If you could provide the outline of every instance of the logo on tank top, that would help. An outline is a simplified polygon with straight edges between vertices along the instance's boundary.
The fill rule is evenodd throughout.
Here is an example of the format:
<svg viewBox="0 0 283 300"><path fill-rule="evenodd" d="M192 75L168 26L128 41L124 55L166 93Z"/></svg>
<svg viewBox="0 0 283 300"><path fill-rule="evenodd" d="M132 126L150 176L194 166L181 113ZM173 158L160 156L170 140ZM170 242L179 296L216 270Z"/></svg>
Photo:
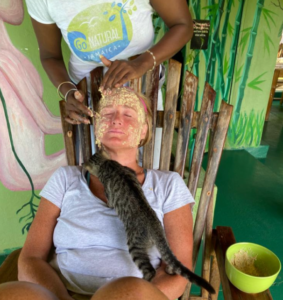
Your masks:
<svg viewBox="0 0 283 300"><path fill-rule="evenodd" d="M101 62L99 56L102 55L109 59L113 58L127 48L130 43L133 34L132 25L129 15L132 15L137 9L134 0L123 0L113 2L94 5L84 10L74 17L70 23L67 30L68 32L67 36L72 50L79 58L85 61L90 61Z"/></svg>

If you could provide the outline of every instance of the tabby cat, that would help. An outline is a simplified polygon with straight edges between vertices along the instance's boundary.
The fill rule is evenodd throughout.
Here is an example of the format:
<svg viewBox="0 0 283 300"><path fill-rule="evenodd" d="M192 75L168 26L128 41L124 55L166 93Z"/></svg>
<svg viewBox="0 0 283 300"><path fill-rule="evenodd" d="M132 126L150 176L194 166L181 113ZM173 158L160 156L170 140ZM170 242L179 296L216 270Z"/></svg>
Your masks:
<svg viewBox="0 0 283 300"><path fill-rule="evenodd" d="M84 168L91 174L99 178L105 189L105 194L108 201L108 206L115 209L119 217L123 223L126 231L128 248L134 262L142 272L144 279L150 281L155 275L156 271L151 264L147 252L148 249L155 245L160 252L162 260L167 264L166 268L166 272L171 275L178 274L184 277L190 281L204 288L211 293L215 293L213 287L205 280L192 272L178 261L170 249L165 236L163 228L153 209L149 205L145 197L140 184L135 173L132 169L123 166L115 161L107 159L100 153L95 153L88 162L84 164Z"/></svg>

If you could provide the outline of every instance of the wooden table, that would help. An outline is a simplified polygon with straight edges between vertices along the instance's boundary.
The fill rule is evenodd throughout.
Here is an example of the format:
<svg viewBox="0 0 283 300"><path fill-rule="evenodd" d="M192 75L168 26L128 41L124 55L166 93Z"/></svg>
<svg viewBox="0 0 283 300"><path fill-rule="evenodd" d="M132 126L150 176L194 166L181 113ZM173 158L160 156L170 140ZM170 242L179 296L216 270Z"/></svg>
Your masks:
<svg viewBox="0 0 283 300"><path fill-rule="evenodd" d="M281 65L276 65L272 82L269 99L266 113L265 120L266 121L268 121L271 108L273 99L274 97L275 92L279 77L283 77L283 64L279 64ZM283 93L280 101L280 105L283 101Z"/></svg>
<svg viewBox="0 0 283 300"><path fill-rule="evenodd" d="M234 286L229 281L225 271L225 257L226 251L228 247L236 242L232 229L229 227L223 227L219 226L213 230L213 234L216 241L215 251L216 253L219 271L221 279L222 286L224 298L226 300L273 300L269 290L267 290L261 293L255 294L248 294L243 292L239 290Z"/></svg>

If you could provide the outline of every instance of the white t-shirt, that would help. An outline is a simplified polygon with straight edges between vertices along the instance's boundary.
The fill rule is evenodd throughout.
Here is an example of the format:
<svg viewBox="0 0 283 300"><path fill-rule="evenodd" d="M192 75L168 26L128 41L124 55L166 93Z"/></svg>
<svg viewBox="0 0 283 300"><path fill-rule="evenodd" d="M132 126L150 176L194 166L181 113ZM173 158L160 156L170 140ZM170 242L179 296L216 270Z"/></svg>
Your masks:
<svg viewBox="0 0 283 300"><path fill-rule="evenodd" d="M127 276L142 277L142 274L133 261L128 251L126 235L123 223L121 222L114 209L109 208L106 203L93 195L89 188L81 167L72 167L68 166L59 168L51 177L39 195L50 201L62 210L55 228L53 237L56 250L56 262L62 275L62 279L69 290L83 294L93 294L99 287L112 279ZM147 170L146 178L142 188L146 198L163 226L164 214L190 203L194 203L192 196L179 174L174 172L163 172L156 170ZM160 264L160 255L155 247L149 251L151 263L156 269Z"/></svg>
<svg viewBox="0 0 283 300"><path fill-rule="evenodd" d="M26 0L26 2L30 16L37 21L44 24L49 24L56 23L60 29L63 37L71 51L71 55L69 65L69 72L72 80L77 83L83 78L88 76L89 72L97 67L102 65L99 55L103 55L110 60L123 59L142 53L153 45L154 33L152 18L153 9L148 0L125 0L121 1L91 0Z"/></svg>

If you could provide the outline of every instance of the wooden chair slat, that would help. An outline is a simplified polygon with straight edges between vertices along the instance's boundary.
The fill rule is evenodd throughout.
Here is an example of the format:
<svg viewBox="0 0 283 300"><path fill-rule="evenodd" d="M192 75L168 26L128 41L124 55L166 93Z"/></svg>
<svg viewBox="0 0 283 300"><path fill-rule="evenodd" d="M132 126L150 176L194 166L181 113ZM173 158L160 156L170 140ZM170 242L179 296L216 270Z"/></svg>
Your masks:
<svg viewBox="0 0 283 300"><path fill-rule="evenodd" d="M191 129L194 111L197 87L198 82L198 78L194 75L192 73L186 72L186 76L184 82L184 92L182 100L181 112L178 115L179 118L177 143L175 160L174 167L174 171L178 172L183 178L185 166L187 153L190 134L189 134Z"/></svg>
<svg viewBox="0 0 283 300"><path fill-rule="evenodd" d="M159 128L163 128L164 126L164 111L157 111L156 122L156 127ZM192 122L191 129L193 128L197 128L199 120L200 114L200 112L194 111L192 119ZM212 117L209 128L211 129L215 128L217 122L218 114L219 113L215 112ZM179 128L179 125L181 113L178 111L176 111L174 128L177 129Z"/></svg>
<svg viewBox="0 0 283 300"><path fill-rule="evenodd" d="M65 121L66 116L66 112L65 107L66 103L65 100L61 100L59 103L60 108L61 120L63 135L66 152L66 156L68 165L73 166L76 164L75 157L75 138L74 125L70 124Z"/></svg>
<svg viewBox="0 0 283 300"><path fill-rule="evenodd" d="M79 129L80 130L81 140L81 144L83 159L84 162L87 162L91 156L92 155L91 146L90 126L91 125L83 124L82 124Z"/></svg>
<svg viewBox="0 0 283 300"><path fill-rule="evenodd" d="M214 242L212 246L213 248L213 252L211 266L210 280L210 284L212 285L215 290L216 293L211 295L210 294L211 300L217 300L218 298L219 290L221 282L220 277L218 265L215 250L215 244ZM215 241L214 235L212 233L212 237Z"/></svg>
<svg viewBox="0 0 283 300"><path fill-rule="evenodd" d="M204 247L202 261L202 277L209 282L211 277L211 257L213 252L212 241L213 218L214 216L214 202L213 191L212 189L212 193L208 208L206 220L205 224L205 228ZM208 291L202 288L201 290L201 294L204 299L208 299L209 295Z"/></svg>
<svg viewBox="0 0 283 300"><path fill-rule="evenodd" d="M215 135L212 146L215 151L213 151L209 159L201 194L199 204L197 215L196 217L193 235L194 239L193 254L193 265L192 270L196 269L195 268L198 253L205 224L207 220L207 215L209 203L212 198L213 190L216 176L218 169L220 159L226 136L228 129L229 124L231 117L233 106L230 105L223 101L222 101L218 118ZM184 300L190 299L189 298L191 287L191 283L189 282L186 287L185 291L181 299ZM209 112L212 109L208 103L212 103L207 99L207 111ZM199 119L202 120L202 113ZM201 126L205 127L207 125L204 124ZM203 114L206 119L207 115ZM200 135L198 130L198 135ZM197 151L197 148L194 149Z"/></svg>
<svg viewBox="0 0 283 300"><path fill-rule="evenodd" d="M167 82L166 97L164 113L164 125L162 135L162 141L160 159L160 170L169 170L171 157L171 150L173 138L175 120L177 103L179 86L180 80L181 69L181 65L179 62L172 60L169 61L169 66L167 78Z"/></svg>
<svg viewBox="0 0 283 300"><path fill-rule="evenodd" d="M82 125L78 125L79 135L81 145L82 153L82 157L84 162L88 161L91 156L92 153L91 148L90 126L91 125L85 124L80 124ZM85 98L83 104L87 106L88 107L89 106L88 97L87 81L85 77L84 79L79 82L77 86L79 90L83 91L85 95ZM85 116L83 117L89 117L87 116L83 115Z"/></svg>
<svg viewBox="0 0 283 300"><path fill-rule="evenodd" d="M195 147L192 160L192 163L189 176L188 185L190 191L193 197L195 197L199 175L201 169L203 154L205 149L208 132L210 124L212 117L213 109L215 98L216 93L207 82L205 85L204 93L198 125L197 129L197 133L195 143Z"/></svg>
<svg viewBox="0 0 283 300"><path fill-rule="evenodd" d="M212 152L211 157L208 161L204 182L201 193L199 206L194 228L194 243L193 260L193 264L196 263L198 251L200 246L201 239L203 232L206 219L208 206L210 201L213 190L216 177L222 152L224 145L233 108L232 106L223 101L222 101L219 113L219 116L216 128L215 137L212 144Z"/></svg>
<svg viewBox="0 0 283 300"><path fill-rule="evenodd" d="M152 169L153 167L154 145L155 138L156 122L158 96L159 78L159 66L156 66L154 70L152 71L147 72L146 77L146 97L150 100L151 104L152 116L152 137L150 141L143 148L143 167L148 169Z"/></svg>
<svg viewBox="0 0 283 300"><path fill-rule="evenodd" d="M130 88L132 88L135 92L140 93L142 92L142 77L139 78L135 79L134 79L130 81Z"/></svg>
<svg viewBox="0 0 283 300"><path fill-rule="evenodd" d="M227 247L226 243L230 244L234 244L236 241L233 233L230 227L225 227L224 230L217 228L217 230L213 230L213 234L215 234L216 238L216 244L215 248L218 264L221 281L223 292L227 295L224 300L233 300L231 292L230 287L229 281L226 275L225 268L224 269L225 263L225 254L228 247ZM223 233L224 232L226 237L226 232L228 229L228 236L230 237L230 241L229 242L226 239L222 241L218 239L218 235ZM222 252L225 251L224 253Z"/></svg>
<svg viewBox="0 0 283 300"><path fill-rule="evenodd" d="M101 84L103 77L103 67L97 67L99 68L95 68L92 72L91 70L90 76L91 94L92 106L94 111L97 111L97 106L101 97L101 95L99 91L98 90Z"/></svg>

